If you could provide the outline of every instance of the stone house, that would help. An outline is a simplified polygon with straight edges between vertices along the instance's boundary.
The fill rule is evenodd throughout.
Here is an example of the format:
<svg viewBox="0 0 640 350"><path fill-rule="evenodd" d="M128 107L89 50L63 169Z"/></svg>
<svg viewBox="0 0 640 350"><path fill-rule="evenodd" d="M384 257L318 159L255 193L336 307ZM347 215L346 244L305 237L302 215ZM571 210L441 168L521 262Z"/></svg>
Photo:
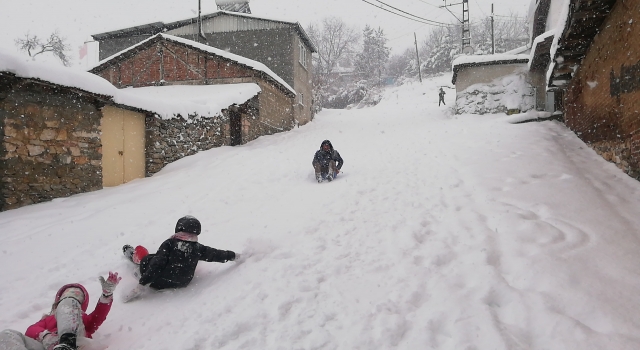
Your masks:
<svg viewBox="0 0 640 350"><path fill-rule="evenodd" d="M110 97L74 87L65 86L38 79L20 77L6 71L0 71L0 169L2 177L0 183L0 211L102 188L102 145L100 141L100 109Z"/></svg>
<svg viewBox="0 0 640 350"><path fill-rule="evenodd" d="M171 23L155 22L93 35L92 36L99 44L99 59L103 60L159 33L171 35L187 39L229 52L262 63L293 88L296 94L293 112L293 116L297 124L303 125L313 118L312 97L312 53L318 51L299 23L256 16L246 12L216 11L216 12Z"/></svg>
<svg viewBox="0 0 640 350"><path fill-rule="evenodd" d="M10 209L116 185L153 174L169 163L188 155L217 146L231 144L230 115L234 113L252 113L258 103L259 85L251 83L217 86L197 86L198 91L169 91L175 96L175 100L149 94L135 94L130 91L118 89L103 79L92 74L61 67L44 66L0 52L0 211ZM208 103L191 102L190 98Z"/></svg>

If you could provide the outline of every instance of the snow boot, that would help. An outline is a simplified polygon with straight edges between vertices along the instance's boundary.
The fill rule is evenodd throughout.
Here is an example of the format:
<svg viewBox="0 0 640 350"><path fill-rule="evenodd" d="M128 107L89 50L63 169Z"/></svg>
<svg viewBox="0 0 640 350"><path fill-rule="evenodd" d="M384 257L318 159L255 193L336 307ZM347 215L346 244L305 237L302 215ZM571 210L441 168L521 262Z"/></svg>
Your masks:
<svg viewBox="0 0 640 350"><path fill-rule="evenodd" d="M334 178L333 173L330 172L326 177L327 181L331 182L333 179Z"/></svg>
<svg viewBox="0 0 640 350"><path fill-rule="evenodd" d="M133 262L133 259L134 249L132 246L128 245L124 245L122 249L123 249L123 253L125 257L129 260Z"/></svg>
<svg viewBox="0 0 640 350"><path fill-rule="evenodd" d="M315 176L318 183L322 183L323 181L323 179L321 173L315 173Z"/></svg>
<svg viewBox="0 0 640 350"><path fill-rule="evenodd" d="M134 249L132 246L128 245L124 245L123 248L123 254L131 261L135 264L140 264L140 262L143 258L149 254L148 250L145 247L141 246L136 246Z"/></svg>
<svg viewBox="0 0 640 350"><path fill-rule="evenodd" d="M76 341L76 334L72 333L65 333L61 335L60 334L58 345L54 346L52 350L77 350Z"/></svg>

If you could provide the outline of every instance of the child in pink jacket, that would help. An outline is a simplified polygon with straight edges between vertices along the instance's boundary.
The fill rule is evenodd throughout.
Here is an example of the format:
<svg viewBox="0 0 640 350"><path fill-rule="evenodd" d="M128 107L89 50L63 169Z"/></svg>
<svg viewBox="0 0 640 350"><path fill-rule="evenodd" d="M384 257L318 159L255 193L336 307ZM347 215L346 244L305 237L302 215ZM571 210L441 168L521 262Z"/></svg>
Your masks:
<svg viewBox="0 0 640 350"><path fill-rule="evenodd" d="M110 272L106 281L101 275L102 294L93 312L89 314L85 313L89 303L89 295L85 287L79 284L66 284L58 290L50 313L46 315L39 321L28 328L25 334L12 330L5 330L0 333L0 349L5 350L76 350L78 338L91 338L93 334L105 320L111 308L114 290L121 279L117 273Z"/></svg>

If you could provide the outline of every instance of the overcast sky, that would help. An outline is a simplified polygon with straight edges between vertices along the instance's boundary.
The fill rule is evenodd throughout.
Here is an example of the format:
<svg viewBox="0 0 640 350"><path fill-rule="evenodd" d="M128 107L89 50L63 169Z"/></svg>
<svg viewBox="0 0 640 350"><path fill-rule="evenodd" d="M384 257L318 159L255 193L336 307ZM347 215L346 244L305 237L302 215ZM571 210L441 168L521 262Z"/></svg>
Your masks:
<svg viewBox="0 0 640 350"><path fill-rule="evenodd" d="M84 0L26 0L20 1L0 0L0 48L15 52L14 40L28 32L41 36L48 36L53 30L58 29L61 35L67 38L72 50L72 56L77 65L78 50L84 41L91 40L90 35L107 31L158 21L165 22L188 18L197 15L198 0L112 0L108 1ZM406 19L375 7L362 0L251 0L250 5L254 15L270 17L299 22L306 28L311 22L318 21L327 16L335 16L343 18L346 22L360 29L366 24L384 29L393 52L398 54L413 45L413 33L416 32L419 40L427 34L431 26ZM450 23L456 22L454 15L461 19L462 5L455 5L450 7L452 14L438 6L444 5L444 0L384 0L383 2L409 13L431 20ZM514 13L525 17L531 0L469 0L471 20L479 19L490 14L492 2L496 16L506 16ZM215 11L215 0L202 0L203 14ZM463 0L447 0L448 4L461 2ZM376 0L366 1L380 5Z"/></svg>

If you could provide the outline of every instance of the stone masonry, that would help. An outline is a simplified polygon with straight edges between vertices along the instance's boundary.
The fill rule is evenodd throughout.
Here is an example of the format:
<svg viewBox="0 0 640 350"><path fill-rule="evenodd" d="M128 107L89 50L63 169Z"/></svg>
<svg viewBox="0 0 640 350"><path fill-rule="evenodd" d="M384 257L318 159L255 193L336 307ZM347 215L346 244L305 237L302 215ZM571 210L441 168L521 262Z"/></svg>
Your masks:
<svg viewBox="0 0 640 350"><path fill-rule="evenodd" d="M146 176L151 176L159 171L168 164L184 157L195 154L201 151L229 144L228 137L228 128L229 120L227 115L207 119L190 115L187 120L181 117L170 119L162 119L155 116L147 116L145 121L146 129Z"/></svg>
<svg viewBox="0 0 640 350"><path fill-rule="evenodd" d="M101 145L99 128L101 115L98 108L96 99L64 88L29 82L17 85L0 95L0 130L2 130L2 143L0 147L0 169L2 178L0 184L0 210L6 210L102 188Z"/></svg>

